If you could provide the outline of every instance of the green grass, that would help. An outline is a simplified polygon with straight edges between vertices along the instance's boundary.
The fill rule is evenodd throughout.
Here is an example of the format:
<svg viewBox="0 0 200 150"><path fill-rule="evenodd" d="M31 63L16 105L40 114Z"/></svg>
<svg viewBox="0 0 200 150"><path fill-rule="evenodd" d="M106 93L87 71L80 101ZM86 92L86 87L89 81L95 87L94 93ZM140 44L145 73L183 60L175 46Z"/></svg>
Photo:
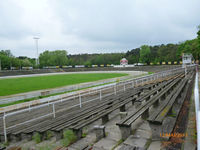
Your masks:
<svg viewBox="0 0 200 150"><path fill-rule="evenodd" d="M72 92L81 90L90 88L104 85L113 83L115 82L110 82L106 83L97 85L84 88L80 88L75 90L71 90L66 92L61 92L53 94L51 94L43 96L39 96L31 98L20 100L8 103L2 104L0 104L0 108L3 107L4 107L8 106L22 103L31 101L36 100L47 97L58 95Z"/></svg>
<svg viewBox="0 0 200 150"><path fill-rule="evenodd" d="M155 73L153 72L148 72L149 75Z"/></svg>
<svg viewBox="0 0 200 150"><path fill-rule="evenodd" d="M47 97L58 95L71 92L81 90L90 88L104 85L114 83L116 82L108 82L109 83L100 84L84 88L80 88L78 89L65 92L58 92L60 93L51 94L43 96L39 96L31 98L20 100L8 103L2 104L0 104L0 108L3 107L4 107L8 106L22 103L31 101ZM147 74L143 74L141 75L135 76L134 78L145 76ZM121 82L120 81L119 77L116 81L117 82ZM122 80L123 81L129 80L131 78L126 79Z"/></svg>
<svg viewBox="0 0 200 150"><path fill-rule="evenodd" d="M3 104L0 104L0 108L3 107L4 107L17 104L31 101L38 99L38 97L34 97L36 98L33 98L22 100L17 101Z"/></svg>
<svg viewBox="0 0 200 150"><path fill-rule="evenodd" d="M4 96L21 93L39 90L53 88L60 87L64 86L77 84L86 82L90 82L99 80L112 78L125 76L129 74L121 73L93 73L91 74L74 74L56 75L42 76L32 77L16 78L4 79L0 79L0 96Z"/></svg>

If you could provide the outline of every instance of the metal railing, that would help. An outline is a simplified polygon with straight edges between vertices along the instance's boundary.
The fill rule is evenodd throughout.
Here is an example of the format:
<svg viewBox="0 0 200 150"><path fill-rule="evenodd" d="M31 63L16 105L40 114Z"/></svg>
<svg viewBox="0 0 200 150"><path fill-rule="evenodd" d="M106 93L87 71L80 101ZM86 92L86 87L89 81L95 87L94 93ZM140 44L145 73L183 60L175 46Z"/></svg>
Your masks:
<svg viewBox="0 0 200 150"><path fill-rule="evenodd" d="M66 108L60 109L56 109L55 105L61 103L72 100L72 102L76 101L77 102L73 105L67 108L67 109L70 109L78 106L81 108L84 106L82 105L92 101L99 100L103 100L101 99L110 95L115 95L120 92L124 92L129 88L134 88L135 86L142 85L151 81L152 81L169 76L180 73L182 73L186 72L186 68L175 68L175 69L164 71L157 73L137 78L131 79L121 82L111 84L111 85L99 88L98 87L92 91L88 91L85 93L80 93L67 98L61 97L60 98L56 100L54 99L50 100L46 103L38 106L29 107L24 109L8 113L4 112L3 116L1 117L3 122L3 126L5 142L7 142L7 129L14 128L17 126L25 124L34 121L38 120L42 118L47 117L52 115L53 118L56 118L56 113L64 111ZM47 105L49 109L51 105L52 107L52 111L43 115L39 114L41 115L25 121L8 127L6 124L6 118L15 115L25 112L30 112L37 109L41 109L47 107ZM87 100L83 100L84 96L89 96L92 94L96 94L99 95L95 98L94 98ZM192 65L187 67L187 71L194 68L194 65ZM105 91L109 91L106 94ZM120 89L116 89L120 87Z"/></svg>
<svg viewBox="0 0 200 150"><path fill-rule="evenodd" d="M199 106L200 108L199 103L199 88L198 83L199 85L199 81L198 78L199 80L198 70L198 66L196 66L196 70L195 85L194 95L195 101L195 105L196 119L196 123L197 137L197 150L200 150L200 110Z"/></svg>

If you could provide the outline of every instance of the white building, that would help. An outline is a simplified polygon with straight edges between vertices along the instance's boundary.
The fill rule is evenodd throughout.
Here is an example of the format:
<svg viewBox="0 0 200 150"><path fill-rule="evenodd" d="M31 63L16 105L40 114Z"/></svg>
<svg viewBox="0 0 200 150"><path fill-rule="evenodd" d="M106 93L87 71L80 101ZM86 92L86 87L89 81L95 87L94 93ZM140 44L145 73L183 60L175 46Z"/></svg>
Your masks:
<svg viewBox="0 0 200 150"><path fill-rule="evenodd" d="M128 60L125 58L124 58L120 60L120 65L128 65Z"/></svg>
<svg viewBox="0 0 200 150"><path fill-rule="evenodd" d="M182 58L182 67L185 67L187 65L191 65L192 63L192 58L193 58L192 54L189 54L183 53Z"/></svg>

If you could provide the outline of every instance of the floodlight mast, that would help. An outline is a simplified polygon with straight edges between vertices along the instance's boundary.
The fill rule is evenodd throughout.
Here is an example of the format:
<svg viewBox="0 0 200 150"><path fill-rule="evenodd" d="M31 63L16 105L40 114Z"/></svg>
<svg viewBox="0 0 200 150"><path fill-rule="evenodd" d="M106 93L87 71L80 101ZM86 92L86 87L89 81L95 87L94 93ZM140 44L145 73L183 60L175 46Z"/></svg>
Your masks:
<svg viewBox="0 0 200 150"><path fill-rule="evenodd" d="M38 48L38 41L40 38L36 36L32 38L35 40L36 48L36 65L39 65L39 61Z"/></svg>

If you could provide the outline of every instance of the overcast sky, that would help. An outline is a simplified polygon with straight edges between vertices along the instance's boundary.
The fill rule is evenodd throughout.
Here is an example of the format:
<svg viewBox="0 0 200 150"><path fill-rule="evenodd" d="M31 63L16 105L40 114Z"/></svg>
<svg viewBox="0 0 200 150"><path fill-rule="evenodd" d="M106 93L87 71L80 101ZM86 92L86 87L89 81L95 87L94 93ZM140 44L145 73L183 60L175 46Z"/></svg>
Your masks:
<svg viewBox="0 0 200 150"><path fill-rule="evenodd" d="M46 50L52 50L63 49L67 50L69 54L90 53L121 52L125 52L128 50L139 47L144 44L153 45L181 42L188 39L192 39L196 37L197 27L200 23L200 0L0 0L0 49L10 49L15 56L23 56L36 57L36 50L33 36L39 36L39 51L40 53Z"/></svg>

